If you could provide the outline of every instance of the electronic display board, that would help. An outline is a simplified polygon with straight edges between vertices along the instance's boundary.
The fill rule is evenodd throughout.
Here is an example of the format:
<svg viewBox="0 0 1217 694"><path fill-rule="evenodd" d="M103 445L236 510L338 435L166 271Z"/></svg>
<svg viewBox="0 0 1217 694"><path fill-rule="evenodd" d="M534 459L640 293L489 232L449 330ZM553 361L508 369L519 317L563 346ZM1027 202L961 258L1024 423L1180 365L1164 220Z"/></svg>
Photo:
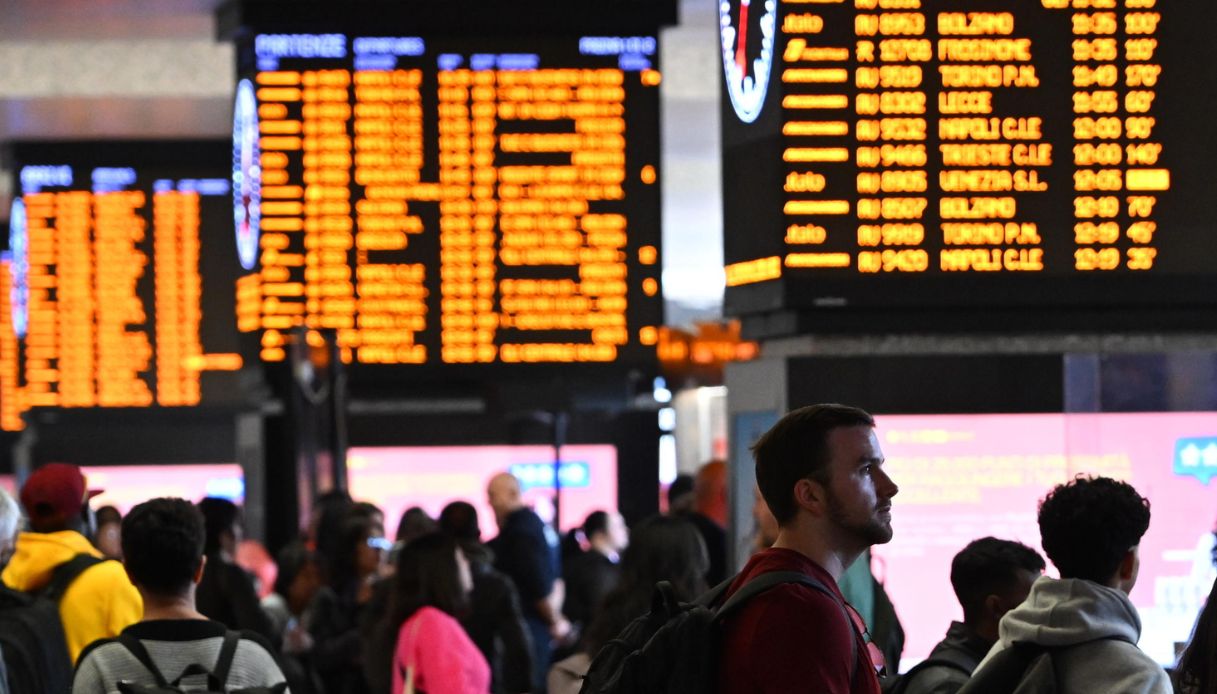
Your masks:
<svg viewBox="0 0 1217 694"><path fill-rule="evenodd" d="M1208 116L1217 106L1217 74L1210 30L1217 18L1214 3L1147 0L983 0L724 0L720 7L727 312L740 316L790 308L831 326L834 316L918 307L952 317L951 309L1002 309L1032 317L1052 311L1215 305L1217 245L1211 242L1217 216L1217 141Z"/></svg>
<svg viewBox="0 0 1217 694"><path fill-rule="evenodd" d="M15 143L7 150L17 179L10 221L8 272L0 284L5 290L7 324L0 333L0 428L11 428L21 422L13 413L41 407L82 408L180 407L233 402L238 397L237 372L243 365L233 313L239 264L231 233L231 190L226 141L191 142Z"/></svg>
<svg viewBox="0 0 1217 694"><path fill-rule="evenodd" d="M236 241L246 273L238 282L236 313L239 329L258 337L264 362L284 361L292 330L333 330L343 361L367 369L390 364L398 375L429 365L654 363L661 315L657 38L652 35L508 35L503 30L478 37L401 33L270 33L261 27L237 38L239 78L234 104L233 201Z"/></svg>

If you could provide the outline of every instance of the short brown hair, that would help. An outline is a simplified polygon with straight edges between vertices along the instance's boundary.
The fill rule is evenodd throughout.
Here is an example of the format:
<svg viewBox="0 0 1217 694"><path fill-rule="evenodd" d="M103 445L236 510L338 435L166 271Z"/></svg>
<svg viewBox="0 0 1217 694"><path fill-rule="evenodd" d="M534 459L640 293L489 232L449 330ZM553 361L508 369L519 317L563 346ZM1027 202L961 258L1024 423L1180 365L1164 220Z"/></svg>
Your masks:
<svg viewBox="0 0 1217 694"><path fill-rule="evenodd" d="M865 411L855 407L836 404L817 404L796 409L785 415L751 447L755 461L757 483L762 495L779 524L784 525L794 517L796 510L792 489L798 480L812 476L826 483L829 458L827 440L830 432L836 428L875 425L873 417Z"/></svg>

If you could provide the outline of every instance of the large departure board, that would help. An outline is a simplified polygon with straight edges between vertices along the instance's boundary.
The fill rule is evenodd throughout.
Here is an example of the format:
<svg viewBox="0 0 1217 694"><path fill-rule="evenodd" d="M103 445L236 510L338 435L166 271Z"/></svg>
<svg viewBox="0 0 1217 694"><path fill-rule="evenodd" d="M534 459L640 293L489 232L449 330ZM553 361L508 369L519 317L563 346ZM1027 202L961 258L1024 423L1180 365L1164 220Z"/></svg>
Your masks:
<svg viewBox="0 0 1217 694"><path fill-rule="evenodd" d="M0 334L0 428L13 428L14 414L33 407L106 408L181 407L237 400L236 373L243 365L233 313L235 306L234 287L239 269L231 232L231 190L226 141L197 142L20 143L8 151L17 178L10 218L8 273L1 283L8 304L2 314L8 324Z"/></svg>
<svg viewBox="0 0 1217 694"><path fill-rule="evenodd" d="M501 29L475 39L394 31L358 33L251 33L238 38L239 79L235 101L233 159L236 242L246 274L238 281L236 315L240 330L258 335L263 361L284 361L293 330L333 331L344 363L401 367L395 373L414 373L420 365L653 363L661 320L657 38L643 34L504 36Z"/></svg>
<svg viewBox="0 0 1217 694"><path fill-rule="evenodd" d="M1217 54L1208 32L1217 20L1215 3L1148 0L984 0L724 0L720 11L723 87L725 245L728 311L739 316L792 308L828 318L858 310L915 308L1098 309L1213 306L1217 301L1217 168L1217 139L1209 117L1217 106Z"/></svg>

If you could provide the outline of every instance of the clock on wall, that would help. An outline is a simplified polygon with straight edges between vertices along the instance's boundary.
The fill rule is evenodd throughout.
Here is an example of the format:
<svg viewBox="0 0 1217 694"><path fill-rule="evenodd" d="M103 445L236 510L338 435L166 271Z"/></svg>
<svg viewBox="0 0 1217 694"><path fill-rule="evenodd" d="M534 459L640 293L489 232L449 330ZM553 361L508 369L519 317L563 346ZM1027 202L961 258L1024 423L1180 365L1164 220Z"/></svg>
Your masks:
<svg viewBox="0 0 1217 694"><path fill-rule="evenodd" d="M719 6L721 47L727 92L735 113L743 123L752 123L758 118L764 104L773 64L777 15L777 0L721 0Z"/></svg>
<svg viewBox="0 0 1217 694"><path fill-rule="evenodd" d="M233 121L233 201L234 219L239 262L244 269L253 270L257 263L260 225L261 179L258 119L254 89L250 80L242 80L237 87Z"/></svg>

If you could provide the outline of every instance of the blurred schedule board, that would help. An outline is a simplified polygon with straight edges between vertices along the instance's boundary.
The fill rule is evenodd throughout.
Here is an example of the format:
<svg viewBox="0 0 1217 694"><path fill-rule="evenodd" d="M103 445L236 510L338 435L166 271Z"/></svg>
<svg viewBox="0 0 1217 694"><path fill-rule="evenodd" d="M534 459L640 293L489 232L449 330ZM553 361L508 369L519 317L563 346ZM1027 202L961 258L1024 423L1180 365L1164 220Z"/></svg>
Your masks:
<svg viewBox="0 0 1217 694"><path fill-rule="evenodd" d="M270 362L285 359L288 332L298 328L334 330L344 362L368 364L604 363L653 360L661 309L659 286L658 98L657 41L652 36L585 36L479 40L337 34L258 34L239 44L243 68L235 104L234 167L238 242L248 274L237 284L239 329L260 334L261 357Z"/></svg>
<svg viewBox="0 0 1217 694"><path fill-rule="evenodd" d="M1212 288L1217 262L1213 128L1201 115L1212 111L1217 83L1211 37L1204 34L1217 17L1215 4L1144 0L1048 0L964 2L951 0L726 0L720 10L724 98L724 182L728 310L740 315L768 309L777 302L786 307L832 310L844 307L953 306L1108 306L1214 302L1196 288Z"/></svg>
<svg viewBox="0 0 1217 694"><path fill-rule="evenodd" d="M229 228L231 192L224 141L189 144L166 142L20 144L11 146L18 192L10 213L8 276L0 287L6 287L8 325L0 336L0 379L4 400L0 428L14 428L13 412L42 407L83 408L107 407L192 406L217 398L232 398L235 373L242 365L233 316L233 287L239 270Z"/></svg>

